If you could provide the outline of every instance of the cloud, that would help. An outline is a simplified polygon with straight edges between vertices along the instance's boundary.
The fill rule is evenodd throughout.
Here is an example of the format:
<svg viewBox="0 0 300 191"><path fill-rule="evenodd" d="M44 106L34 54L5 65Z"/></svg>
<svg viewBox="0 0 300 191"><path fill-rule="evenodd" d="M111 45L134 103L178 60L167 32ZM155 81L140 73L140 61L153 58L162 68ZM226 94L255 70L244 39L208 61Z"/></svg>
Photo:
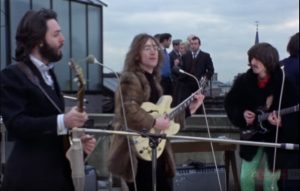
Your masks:
<svg viewBox="0 0 300 191"><path fill-rule="evenodd" d="M259 21L259 35L260 41L269 42L277 48L282 58L287 56L286 45L291 35L299 31L299 1L265 0L254 0L250 1L238 0L229 0L225 1L219 0L202 1L196 0L183 1L165 0L153 0L149 1L131 0L122 1L116 0L107 1L108 7L104 9L104 62L119 71L123 68L119 65L124 61L126 53L133 37L139 33L145 32L150 34L154 34L162 32L170 32L175 39L179 38L185 40L189 34L196 34L201 38L202 44L201 48L205 51L211 54L218 77L222 81L231 81L237 73L244 72L247 68L247 51L254 43L256 28L255 21Z"/></svg>

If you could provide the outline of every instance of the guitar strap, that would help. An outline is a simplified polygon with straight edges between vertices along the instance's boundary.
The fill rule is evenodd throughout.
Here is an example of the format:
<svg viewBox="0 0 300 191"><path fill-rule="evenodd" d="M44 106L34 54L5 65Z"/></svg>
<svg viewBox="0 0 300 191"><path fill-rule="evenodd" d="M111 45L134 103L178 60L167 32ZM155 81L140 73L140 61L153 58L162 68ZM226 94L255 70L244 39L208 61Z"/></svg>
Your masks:
<svg viewBox="0 0 300 191"><path fill-rule="evenodd" d="M54 101L48 94L46 91L40 84L38 77L35 76L27 65L22 62L18 62L17 65L19 69L23 72L32 83L38 87L47 98L50 102L59 112L59 113L63 113L62 111Z"/></svg>

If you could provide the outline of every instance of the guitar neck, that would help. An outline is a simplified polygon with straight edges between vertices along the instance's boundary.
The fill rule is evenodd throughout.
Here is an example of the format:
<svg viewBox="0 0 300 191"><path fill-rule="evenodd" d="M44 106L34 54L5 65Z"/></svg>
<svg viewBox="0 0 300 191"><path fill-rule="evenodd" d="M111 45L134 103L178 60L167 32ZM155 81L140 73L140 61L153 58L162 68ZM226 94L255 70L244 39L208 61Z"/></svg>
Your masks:
<svg viewBox="0 0 300 191"><path fill-rule="evenodd" d="M299 111L299 104L296 105L291 107L285 108L281 110L280 110L279 114L280 116L295 112ZM260 121L263 121L267 119L270 113L271 112L262 114L260 119L262 120ZM278 114L278 111L275 112Z"/></svg>
<svg viewBox="0 0 300 191"><path fill-rule="evenodd" d="M79 112L83 112L84 110L84 88L83 86L79 88L77 94L78 104L78 108Z"/></svg>
<svg viewBox="0 0 300 191"><path fill-rule="evenodd" d="M193 93L187 98L179 104L173 109L168 113L169 120L170 119L174 119L175 116L180 113L184 110L185 110L186 106L187 108L195 98L194 99L195 94L200 93L198 92L202 93L204 88L207 84L207 80L206 76L203 76L199 82L198 85L199 85L199 89Z"/></svg>
<svg viewBox="0 0 300 191"><path fill-rule="evenodd" d="M174 119L174 117L180 113L185 110L185 107L186 109L195 98L194 97L194 96L199 90L195 92L191 95L178 105L171 111L168 114L169 119Z"/></svg>

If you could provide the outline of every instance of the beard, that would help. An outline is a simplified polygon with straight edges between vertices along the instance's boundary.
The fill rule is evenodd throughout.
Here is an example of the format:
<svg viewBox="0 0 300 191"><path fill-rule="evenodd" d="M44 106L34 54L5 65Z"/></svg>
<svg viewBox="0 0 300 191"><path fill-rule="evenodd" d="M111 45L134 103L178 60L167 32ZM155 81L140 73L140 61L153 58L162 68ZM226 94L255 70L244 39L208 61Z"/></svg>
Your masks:
<svg viewBox="0 0 300 191"><path fill-rule="evenodd" d="M42 56L50 62L55 62L59 61L62 57L62 52L58 52L58 50L52 47L45 41L43 42L43 46L39 48L39 50Z"/></svg>

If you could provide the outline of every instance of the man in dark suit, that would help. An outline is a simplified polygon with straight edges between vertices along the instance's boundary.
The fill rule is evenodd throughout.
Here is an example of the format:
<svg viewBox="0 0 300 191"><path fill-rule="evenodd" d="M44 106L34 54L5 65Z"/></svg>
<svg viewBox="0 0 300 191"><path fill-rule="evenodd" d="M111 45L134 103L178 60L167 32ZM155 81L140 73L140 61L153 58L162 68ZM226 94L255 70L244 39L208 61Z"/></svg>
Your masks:
<svg viewBox="0 0 300 191"><path fill-rule="evenodd" d="M180 47L179 46L182 41L183 40L177 39L176 39L172 41L173 49L169 54L170 58L171 69L172 87L172 98L173 96L172 106L176 106L179 102L180 104L180 98L179 94L180 90L180 85L178 82L179 73L178 75L178 69L181 68L182 62L182 55L179 50Z"/></svg>
<svg viewBox="0 0 300 191"><path fill-rule="evenodd" d="M1 87L0 91L1 99L1 114L9 135L16 142L7 163L4 175L3 190L16 191L26 190L35 191L39 190L48 191L73 191L74 187L72 182L70 164L65 155L67 145L65 141L68 136L67 131L74 127L81 127L87 119L87 114L84 112L79 112L76 107L72 108L69 112L64 113L64 101L53 70L53 66L52 62L56 62L60 60L62 56L61 49L64 43L64 39L54 11L45 9L37 11L28 11L21 20L18 26L16 36L15 64L11 64L1 72ZM86 153L90 153L95 145L95 139L88 135L84 135L81 139L83 143L83 149Z"/></svg>
<svg viewBox="0 0 300 191"><path fill-rule="evenodd" d="M194 36L191 40L190 46L190 50L183 56L183 60L182 69L187 72L193 75L199 80L205 75L208 80L210 80L214 72L214 68L212 60L209 53L204 52L200 49L201 43L200 38L196 36ZM192 77L185 75L180 75L182 76L180 80L180 82L184 84L184 85L181 91L183 94L181 100L183 100L194 92L198 90L198 85L196 81Z"/></svg>
<svg viewBox="0 0 300 191"><path fill-rule="evenodd" d="M163 60L161 64L162 64L160 72L161 74L161 84L163 89L164 95L172 95L172 89L171 70L171 66L170 57L166 49L170 47L172 36L170 33L161 33L159 36L159 42L161 47L161 51L163 55Z"/></svg>

